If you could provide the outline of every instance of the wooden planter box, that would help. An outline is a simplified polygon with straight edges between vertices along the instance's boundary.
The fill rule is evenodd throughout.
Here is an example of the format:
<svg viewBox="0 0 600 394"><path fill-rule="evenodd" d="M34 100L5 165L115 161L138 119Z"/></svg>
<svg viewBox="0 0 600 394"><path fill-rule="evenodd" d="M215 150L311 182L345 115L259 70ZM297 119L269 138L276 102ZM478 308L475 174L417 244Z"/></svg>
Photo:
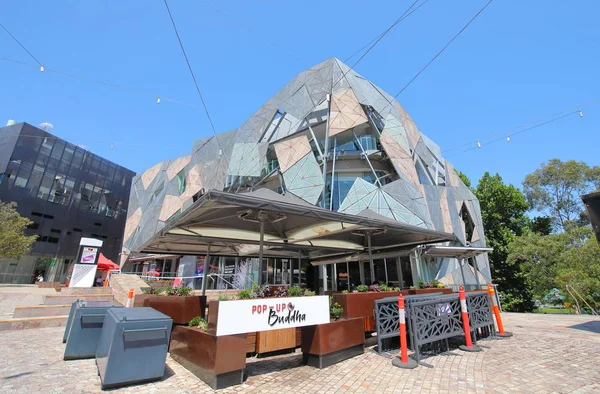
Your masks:
<svg viewBox="0 0 600 394"><path fill-rule="evenodd" d="M184 297L178 296L170 296L143 294L135 295L134 304L135 307L151 307L164 314L172 318L174 324L180 324L185 325L196 316L200 316L204 318L206 306L206 296L188 296Z"/></svg>
<svg viewBox="0 0 600 394"><path fill-rule="evenodd" d="M302 327L302 348L304 363L317 368L324 368L350 358L364 353L364 327L363 318L352 318L350 319L343 319L325 324L313 326Z"/></svg>
<svg viewBox="0 0 600 394"><path fill-rule="evenodd" d="M185 326L174 326L171 334L170 351L171 357L215 390L243 383L244 373L246 362L246 334L241 334L217 337L214 333L202 331L198 329Z"/></svg>
<svg viewBox="0 0 600 394"><path fill-rule="evenodd" d="M247 353L265 354L287 350L292 350L301 345L301 328L285 328L287 329L274 330L258 332L248 333L247 340L245 347ZM219 301L209 301L208 316L209 331L216 331ZM225 302L233 302L231 301L222 301Z"/></svg>
<svg viewBox="0 0 600 394"><path fill-rule="evenodd" d="M408 292L409 295L424 294L435 293L452 294L453 292L451 288L424 288L422 289L409 289Z"/></svg>
<svg viewBox="0 0 600 394"><path fill-rule="evenodd" d="M398 297L400 293L407 296L408 292L406 289L401 291L374 292L352 293L345 294L339 293L333 295L334 301L340 304L343 309L343 318L347 319L363 317L364 321L364 332L376 332L376 326L374 316L375 301L381 299L389 297Z"/></svg>

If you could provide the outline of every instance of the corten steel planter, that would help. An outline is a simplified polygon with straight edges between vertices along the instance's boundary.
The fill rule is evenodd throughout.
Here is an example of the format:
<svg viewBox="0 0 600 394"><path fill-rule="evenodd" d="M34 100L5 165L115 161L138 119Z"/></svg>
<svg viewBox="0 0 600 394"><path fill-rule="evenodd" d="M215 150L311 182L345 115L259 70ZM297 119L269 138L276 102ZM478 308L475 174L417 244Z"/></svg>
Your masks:
<svg viewBox="0 0 600 394"><path fill-rule="evenodd" d="M134 304L135 307L151 307L164 314L172 318L174 324L188 324L194 317L199 316L204 318L206 306L206 296L169 296L144 294L135 295Z"/></svg>
<svg viewBox="0 0 600 394"><path fill-rule="evenodd" d="M443 287L445 288L431 288L413 289L409 289L408 292L409 295L424 294L434 293L453 294L452 288L447 288Z"/></svg>
<svg viewBox="0 0 600 394"><path fill-rule="evenodd" d="M364 353L364 328L363 317L359 318L343 319L325 324L313 326L302 327L302 345L303 359L305 364L318 368L324 368L350 358Z"/></svg>
<svg viewBox="0 0 600 394"><path fill-rule="evenodd" d="M246 345L247 341L246 334L229 335L217 337L214 332L200 330L196 328L184 326L174 326L171 336L170 349L171 357L207 384L214 389L220 389L234 385L243 384L244 370L246 363Z"/></svg>
<svg viewBox="0 0 600 394"><path fill-rule="evenodd" d="M407 295L409 291L405 290L400 291L374 292L350 293L345 294L339 293L333 295L334 301L340 304L343 309L343 318L348 319L362 317L364 320L364 332L376 332L376 326L374 316L375 300L390 297L396 297L400 294Z"/></svg>

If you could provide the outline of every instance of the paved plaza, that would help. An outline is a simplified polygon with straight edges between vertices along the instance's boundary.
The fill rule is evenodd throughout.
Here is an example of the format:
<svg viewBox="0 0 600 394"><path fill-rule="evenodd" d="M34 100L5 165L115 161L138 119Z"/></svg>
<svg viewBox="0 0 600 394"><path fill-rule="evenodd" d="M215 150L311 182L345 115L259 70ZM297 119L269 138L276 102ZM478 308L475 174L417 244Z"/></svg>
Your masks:
<svg viewBox="0 0 600 394"><path fill-rule="evenodd" d="M510 339L481 341L486 348L481 353L464 353L458 350L424 359L432 368L421 366L413 370L402 370L391 366L390 360L378 355L370 348L362 355L322 370L302 365L302 356L298 353L263 359L249 358L247 368L248 377L245 384L218 391L225 393L394 393L600 393L600 318L587 316L518 314L504 313L505 325L515 335ZM0 393L87 393L102 392L94 360L63 361L62 327L0 332L0 352L2 359L0 366ZM165 377L159 382L112 390L116 393L183 393L212 392L209 387L173 360L168 357Z"/></svg>

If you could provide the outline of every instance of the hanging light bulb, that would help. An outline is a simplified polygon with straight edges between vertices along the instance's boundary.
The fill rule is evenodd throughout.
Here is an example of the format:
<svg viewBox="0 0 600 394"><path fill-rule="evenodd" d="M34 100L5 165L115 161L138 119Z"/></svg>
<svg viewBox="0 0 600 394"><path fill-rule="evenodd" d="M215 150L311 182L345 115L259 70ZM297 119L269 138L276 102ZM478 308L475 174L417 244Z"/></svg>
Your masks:
<svg viewBox="0 0 600 394"><path fill-rule="evenodd" d="M479 140L475 141L477 142L477 147L479 148L483 147L482 146Z"/></svg>
<svg viewBox="0 0 600 394"><path fill-rule="evenodd" d="M157 99L157 102L155 103L160 104L161 103L161 99L159 96Z"/></svg>
<svg viewBox="0 0 600 394"><path fill-rule="evenodd" d="M510 136L507 136L507 142L510 142Z"/></svg>
<svg viewBox="0 0 600 394"><path fill-rule="evenodd" d="M111 143L110 146L111 149L114 149L114 143Z"/></svg>
<svg viewBox="0 0 600 394"><path fill-rule="evenodd" d="M44 65L42 65L44 64L40 65L40 72L44 72L45 68L44 70Z"/></svg>
<svg viewBox="0 0 600 394"><path fill-rule="evenodd" d="M579 111L579 116L582 117L583 117L583 113L580 109Z"/></svg>
<svg viewBox="0 0 600 394"><path fill-rule="evenodd" d="M222 148L219 148L219 156L222 156Z"/></svg>

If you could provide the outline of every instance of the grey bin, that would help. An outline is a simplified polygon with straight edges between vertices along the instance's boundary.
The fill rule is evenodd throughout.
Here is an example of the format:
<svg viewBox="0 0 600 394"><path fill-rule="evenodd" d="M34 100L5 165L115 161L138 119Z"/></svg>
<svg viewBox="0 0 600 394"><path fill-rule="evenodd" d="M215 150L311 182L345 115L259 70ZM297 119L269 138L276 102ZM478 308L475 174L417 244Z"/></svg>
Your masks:
<svg viewBox="0 0 600 394"><path fill-rule="evenodd" d="M64 354L64 360L91 358L95 357L98 343L101 333L105 314L108 309L117 308L122 308L122 306L113 302L99 301L76 301L71 309L70 318L65 334L67 338L67 343Z"/></svg>
<svg viewBox="0 0 600 394"><path fill-rule="evenodd" d="M63 336L63 343L66 343L68 338L69 333L75 312L76 309L84 307L103 307L116 306L121 305L117 303L112 301L95 301L77 300L72 303L65 329Z"/></svg>
<svg viewBox="0 0 600 394"><path fill-rule="evenodd" d="M152 308L146 307L108 309L104 321L104 325L96 353L96 362L103 389L111 388L131 384L158 380L163 378L172 325L172 319Z"/></svg>

